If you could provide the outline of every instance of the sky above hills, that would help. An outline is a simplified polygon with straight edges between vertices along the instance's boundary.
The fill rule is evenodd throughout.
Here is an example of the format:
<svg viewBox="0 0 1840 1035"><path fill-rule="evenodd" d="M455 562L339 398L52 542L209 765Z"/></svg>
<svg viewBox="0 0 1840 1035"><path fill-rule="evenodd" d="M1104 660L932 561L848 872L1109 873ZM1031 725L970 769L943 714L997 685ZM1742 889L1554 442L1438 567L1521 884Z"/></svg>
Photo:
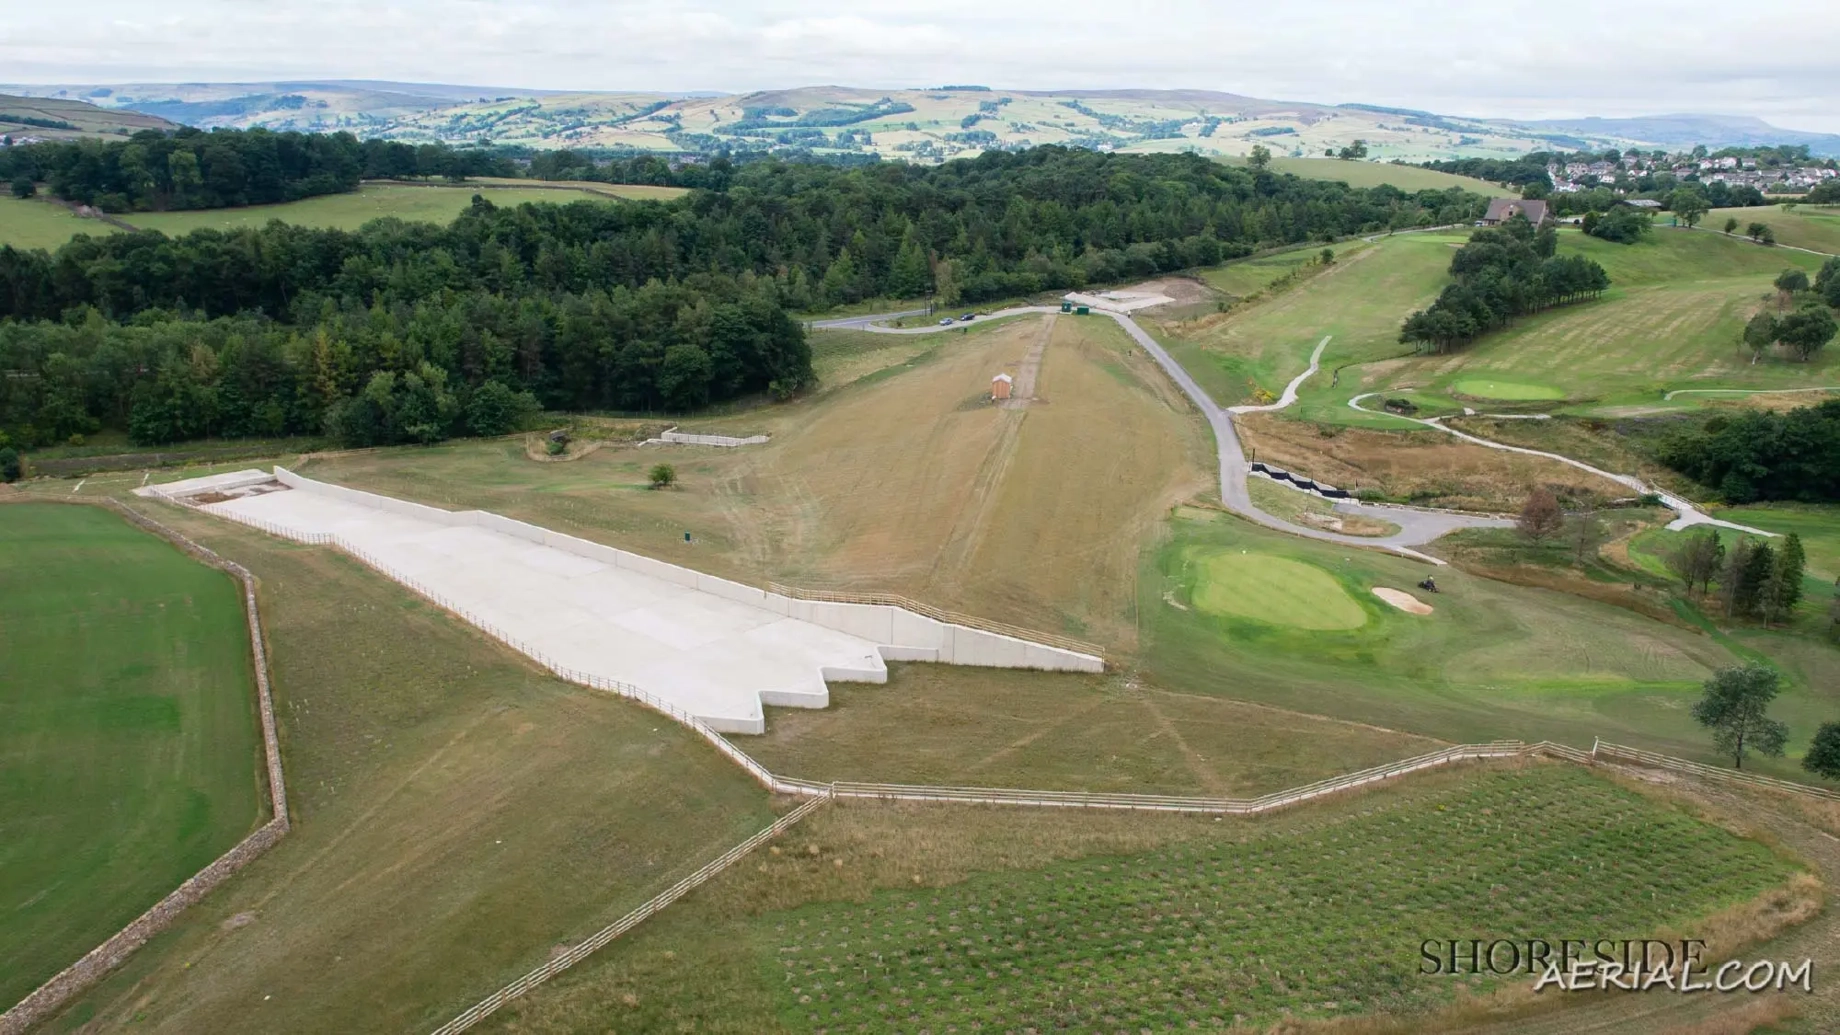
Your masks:
<svg viewBox="0 0 1840 1035"><path fill-rule="evenodd" d="M1438 0L1312 0L1311 4L1191 0L1142 5L1066 0L688 0L679 4L561 0L410 0L383 5L352 0L167 0L161 3L89 0L79 26L56 4L9 4L0 10L0 67L15 82L178 82L342 78L485 84L541 89L735 92L826 83L885 88L974 82L1009 89L1197 88L1292 100L1400 105L1459 115L1526 118L1697 112L1754 115L1788 128L1840 133L1840 27L1830 0L1777 0L1765 10L1690 0L1633 0L1608 8L1593 0L1452 4Z"/></svg>

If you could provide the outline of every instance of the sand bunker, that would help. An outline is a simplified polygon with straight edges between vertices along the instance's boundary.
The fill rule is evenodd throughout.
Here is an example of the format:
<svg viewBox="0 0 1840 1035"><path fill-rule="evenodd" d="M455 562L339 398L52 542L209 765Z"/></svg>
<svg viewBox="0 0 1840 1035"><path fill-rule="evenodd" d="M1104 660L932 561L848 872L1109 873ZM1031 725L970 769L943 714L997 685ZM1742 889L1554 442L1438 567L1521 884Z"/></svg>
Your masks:
<svg viewBox="0 0 1840 1035"><path fill-rule="evenodd" d="M1433 613L1432 607L1408 593L1394 589L1382 587L1376 587L1371 591L1383 601L1398 609L1413 614L1424 615Z"/></svg>

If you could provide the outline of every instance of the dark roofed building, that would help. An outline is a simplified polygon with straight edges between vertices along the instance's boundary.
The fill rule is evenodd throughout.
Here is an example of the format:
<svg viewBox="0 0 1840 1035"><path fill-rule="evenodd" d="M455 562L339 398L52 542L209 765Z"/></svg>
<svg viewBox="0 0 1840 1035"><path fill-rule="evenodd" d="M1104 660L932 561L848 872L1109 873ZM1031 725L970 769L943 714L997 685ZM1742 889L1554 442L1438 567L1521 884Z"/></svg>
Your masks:
<svg viewBox="0 0 1840 1035"><path fill-rule="evenodd" d="M1488 226L1496 226L1508 221L1516 215L1523 216L1536 227L1550 220L1547 202L1543 200L1530 200L1510 198L1497 198L1491 200L1487 210L1480 223Z"/></svg>

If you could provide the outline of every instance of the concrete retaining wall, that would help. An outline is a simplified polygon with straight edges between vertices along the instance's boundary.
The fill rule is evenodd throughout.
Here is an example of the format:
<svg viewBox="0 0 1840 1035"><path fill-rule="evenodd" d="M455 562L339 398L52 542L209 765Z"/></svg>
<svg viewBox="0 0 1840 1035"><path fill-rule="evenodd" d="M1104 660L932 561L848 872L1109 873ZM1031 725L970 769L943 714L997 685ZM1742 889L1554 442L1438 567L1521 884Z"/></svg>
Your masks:
<svg viewBox="0 0 1840 1035"><path fill-rule="evenodd" d="M742 438L727 436L681 433L674 430L662 432L659 439L666 443L703 445L725 447L734 447L757 444L763 444L769 441L769 436L759 435Z"/></svg>
<svg viewBox="0 0 1840 1035"><path fill-rule="evenodd" d="M997 633L941 621L902 608L885 605L799 600L484 511L449 511L313 480L276 466L275 479L295 490L334 497L355 504L450 526L474 525L693 589L862 638L877 644L887 660L932 661L975 666L1094 672L1104 671L1101 657Z"/></svg>

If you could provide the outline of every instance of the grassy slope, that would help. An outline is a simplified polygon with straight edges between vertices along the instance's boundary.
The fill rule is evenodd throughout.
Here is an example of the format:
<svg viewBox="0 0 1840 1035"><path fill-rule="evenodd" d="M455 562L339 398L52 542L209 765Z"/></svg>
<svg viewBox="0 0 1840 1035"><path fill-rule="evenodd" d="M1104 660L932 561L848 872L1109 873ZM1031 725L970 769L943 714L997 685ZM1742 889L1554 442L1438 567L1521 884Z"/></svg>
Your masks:
<svg viewBox="0 0 1840 1035"><path fill-rule="evenodd" d="M1177 520L1175 539L1156 556L1160 578L1145 577L1145 678L1168 689L1235 697L1459 741L1514 737L1589 744L1596 735L1693 758L1711 758L1705 739L1686 711L1711 669L1738 661L1727 640L1651 620L1614 606L1551 591L1513 586L1441 569L1433 616L1409 616L1386 607L1368 593L1373 586L1409 587L1424 576L1424 567L1396 558L1277 535L1228 519ZM1215 618L1171 605L1163 597L1185 604L1197 576L1185 562L1194 548L1264 552L1314 564L1334 574L1370 614L1366 626L1346 633L1305 633L1257 622ZM1774 713L1789 723L1796 751L1840 703L1831 681L1807 680L1780 698Z"/></svg>
<svg viewBox="0 0 1840 1035"><path fill-rule="evenodd" d="M1437 749L1436 741L1368 726L1336 722L1204 695L1167 692L1119 677L971 669L912 663L895 666L886 685L834 684L830 706L822 710L776 709L769 712L767 735L736 742L776 772L812 779L1230 796L1254 796Z"/></svg>
<svg viewBox="0 0 1840 1035"><path fill-rule="evenodd" d="M563 203L579 200L600 200L598 195L577 191L536 188L479 189L466 186L407 186L388 184L370 184L353 193L327 195L284 204L236 208L156 213L133 213L123 217L137 227L177 235L200 229L229 230L243 228L258 228L275 219L304 226L353 230L373 219L392 217L410 221L448 223L467 207L475 193L502 207L526 203Z"/></svg>
<svg viewBox="0 0 1840 1035"><path fill-rule="evenodd" d="M1411 165L1396 165L1380 162L1351 162L1325 158L1273 157L1272 171L1313 179L1341 181L1358 188L1390 185L1409 193L1424 190L1443 190L1456 188L1491 197L1515 197L1518 193L1483 180L1446 173ZM1244 158L1221 158L1225 163L1245 165Z"/></svg>
<svg viewBox="0 0 1840 1035"><path fill-rule="evenodd" d="M1226 405L1250 399L1255 385L1277 395L1291 378L1305 369L1314 346L1325 334L1333 336L1323 361L1325 371L1351 361L1365 361L1398 354L1404 350L1396 341L1399 322L1410 308L1428 303L1443 286L1453 246L1464 239L1454 234L1408 234L1386 238L1373 247L1339 258L1336 265L1270 300L1223 317L1211 317L1171 327L1164 340L1174 354L1217 402ZM1328 384L1330 378L1321 376L1305 386L1308 391Z"/></svg>
<svg viewBox="0 0 1840 1035"><path fill-rule="evenodd" d="M1840 359L1825 353L1808 365L1777 356L1754 365L1737 347L1744 322L1772 295L1771 282L1788 265L1814 270L1820 259L1804 253L1765 249L1721 236L1660 230L1636 245L1617 245L1568 231L1561 235L1561 254L1584 254L1604 265L1614 286L1601 300L1533 315L1450 356L1416 358L1372 372L1386 383L1429 385L1434 391L1460 381L1496 377L1559 389L1573 405L1601 408L1659 405L1666 389L1700 387L1778 388L1830 383ZM1690 396L1675 400L1681 408L1699 404Z"/></svg>
<svg viewBox="0 0 1840 1035"><path fill-rule="evenodd" d="M250 832L263 817L253 676L241 594L233 580L98 507L14 503L0 506L0 1001L9 1005L109 936Z"/></svg>
<svg viewBox="0 0 1840 1035"><path fill-rule="evenodd" d="M307 474L438 504L495 510L730 577L893 591L994 618L1120 644L1134 636L1136 549L1167 505L1204 485L1205 444L1172 392L1111 322L1058 317L1047 345L1037 391L1045 402L1025 410L998 410L981 401L995 371L1012 370L1046 332L1047 320L1027 318L919 339L884 337L894 354L873 360L850 345L873 345L866 335L843 335L832 372L907 356L909 361L864 375L847 388L736 418L696 422L696 427L726 433L769 432L772 443L743 449L685 448L669 452L680 482L671 493L644 492L645 470L662 456L656 449L606 448L565 465L532 463L519 443L455 443L430 450L369 453L312 463Z"/></svg>
<svg viewBox="0 0 1840 1035"><path fill-rule="evenodd" d="M249 567L260 577L295 824L289 837L65 1013L52 1030L221 1031L425 1031L548 956L553 946L577 941L770 821L768 798L732 764L675 724L617 698L558 682L373 573L327 550L285 544L203 515L162 507L159 514Z"/></svg>
<svg viewBox="0 0 1840 1035"><path fill-rule="evenodd" d="M1770 226L1780 244L1812 249L1832 254L1840 254L1840 206L1797 206L1787 212L1777 206L1712 210L1702 219L1700 226L1722 232L1727 217L1739 220L1738 234L1743 234L1751 222L1761 222Z"/></svg>
<svg viewBox="0 0 1840 1035"><path fill-rule="evenodd" d="M117 232L116 228L99 220L80 218L61 206L44 199L16 199L9 195L0 197L0 246L10 246L21 249L56 249L78 233L99 236Z"/></svg>
<svg viewBox="0 0 1840 1035"><path fill-rule="evenodd" d="M1488 983L1417 974L1419 942L1428 937L1525 936L1540 930L1601 927L1636 937L1668 928L1717 934L1702 918L1782 883L1794 869L1765 848L1578 769L1543 767L1433 774L1340 801L1255 820L1099 815L840 806L806 820L783 855L736 868L648 926L502 1011L481 1030L526 1035L607 1030L729 1032L1047 1030L1126 1031L1224 1027L1238 1018L1256 1031L1273 1021L1382 1011L1405 1016L1446 1004L1459 992L1524 985L1521 976ZM1583 882L1544 880L1557 871L1592 874ZM1669 893L1652 895L1656 870L1668 872Z"/></svg>

